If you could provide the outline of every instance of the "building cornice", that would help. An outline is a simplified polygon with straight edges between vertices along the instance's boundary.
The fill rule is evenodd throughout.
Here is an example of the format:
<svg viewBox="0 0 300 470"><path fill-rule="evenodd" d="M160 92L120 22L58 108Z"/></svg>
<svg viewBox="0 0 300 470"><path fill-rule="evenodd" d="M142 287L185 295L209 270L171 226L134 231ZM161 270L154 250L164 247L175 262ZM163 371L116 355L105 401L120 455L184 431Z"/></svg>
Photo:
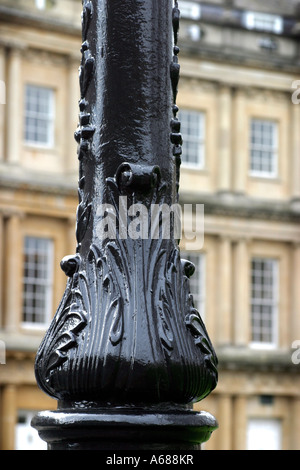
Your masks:
<svg viewBox="0 0 300 470"><path fill-rule="evenodd" d="M264 350L264 349L257 350L250 347L225 346L216 348L216 351L218 356L220 369L227 370L237 370L260 371L280 371L285 370L290 372L299 373L299 365L293 363L292 358L293 351L277 349Z"/></svg>
<svg viewBox="0 0 300 470"><path fill-rule="evenodd" d="M187 58L195 58L223 64L225 60L227 65L235 65L263 69L270 71L298 74L300 69L300 63L298 58L286 58L277 54L273 54L261 52L251 52L240 48L227 45L226 47L215 46L206 44L201 42L197 43L190 41L182 40L181 45L181 51Z"/></svg>
<svg viewBox="0 0 300 470"><path fill-rule="evenodd" d="M33 12L9 7L5 6L0 6L0 17L2 22L8 23L12 23L19 24L23 26L27 26L34 27L39 29L58 32L66 34L79 36L81 33L81 26L80 21L76 24L74 24L70 21L64 21L57 18L52 17L49 15L42 16Z"/></svg>
<svg viewBox="0 0 300 470"><path fill-rule="evenodd" d="M275 221L300 223L300 210L294 207L293 201L287 200L264 200L234 193L226 194L221 193L209 194L189 192L180 192L180 200L181 204L204 204L205 210L205 214L220 216L250 219Z"/></svg>
<svg viewBox="0 0 300 470"><path fill-rule="evenodd" d="M211 194L181 191L180 194L180 204L203 204L205 209L205 215L212 215L222 217L232 217L242 219L287 222L296 224L300 222L300 202L298 206L291 200L264 200L234 193L217 193ZM45 194L58 194L62 196L66 196L77 197L77 174L60 176L42 175L28 175L12 176L7 174L0 175L0 189L16 190L32 192L37 192Z"/></svg>
<svg viewBox="0 0 300 470"><path fill-rule="evenodd" d="M55 175L33 175L27 176L23 174L19 177L11 177L7 175L0 175L0 189L17 190L32 192L37 192L47 194L58 194L62 196L77 196L77 180L75 174L62 176Z"/></svg>

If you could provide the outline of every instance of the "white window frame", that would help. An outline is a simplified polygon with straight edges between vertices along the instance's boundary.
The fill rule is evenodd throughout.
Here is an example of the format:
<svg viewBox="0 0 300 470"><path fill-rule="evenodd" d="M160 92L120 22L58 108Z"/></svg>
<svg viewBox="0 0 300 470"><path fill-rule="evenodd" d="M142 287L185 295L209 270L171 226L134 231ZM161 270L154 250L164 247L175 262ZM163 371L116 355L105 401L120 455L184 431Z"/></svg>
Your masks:
<svg viewBox="0 0 300 470"><path fill-rule="evenodd" d="M183 140L182 155L182 166L187 168L200 169L204 169L205 165L206 141L206 112L188 109L181 109L179 113L179 119L181 122L181 132ZM197 150L196 155L190 153L190 158L188 153L193 151L189 150L189 145L196 146ZM193 129L190 123L194 121L199 120L198 124ZM197 161L193 162L188 160L192 157L191 156Z"/></svg>
<svg viewBox="0 0 300 470"><path fill-rule="evenodd" d="M277 34L281 34L283 31L283 19L281 16L258 12L246 11L244 14L243 22L245 27L250 30L256 30L274 33Z"/></svg>
<svg viewBox="0 0 300 470"><path fill-rule="evenodd" d="M279 285L279 264L278 259L261 257L253 257L251 260L251 302L250 306L251 322L251 341L250 346L254 348L265 349L273 349L277 347L278 343L278 327ZM265 326L266 330L266 334L270 336L270 341L258 340L257 336L262 336L264 333L260 324L256 332L254 324L254 310L257 306L261 311L264 307L267 309L271 309L271 317L269 327ZM269 263L271 266L272 273L270 287L267 289L266 276L263 276L263 271L257 268L253 269L253 262L261 263ZM269 312L256 312L256 322L268 321ZM254 275L259 278L264 278L264 285L253 280ZM268 299L267 297L266 293L269 293ZM254 295L255 290L258 294Z"/></svg>
<svg viewBox="0 0 300 470"><path fill-rule="evenodd" d="M23 291L22 327L33 329L43 329L49 325L51 318L53 291L53 267L54 245L53 241L49 238L45 238L33 236L25 236L24 240ZM32 246L35 242L37 244L41 241L46 242L45 246L45 250L40 252L46 259L44 264L42 265L35 261L36 252L33 247L31 249L26 245L29 240L32 240ZM36 289L40 287L40 297L44 306L37 307L35 304L37 300L36 292L31 293L29 287L32 286L32 290ZM25 275L27 269L28 273L30 268L32 272L38 269L43 269L45 273L45 277L43 278L34 274L30 275L29 274ZM43 319L43 321L30 321L28 317L37 315L39 314ZM31 300L32 304L32 311L30 312L29 304ZM38 308L40 308L42 312L38 313ZM25 301L27 301L27 305L25 307Z"/></svg>
<svg viewBox="0 0 300 470"><path fill-rule="evenodd" d="M206 290L206 259L204 253L181 251L181 258L187 260L191 262L195 265L195 271L193 275L189 278L191 293L193 297L195 307L198 311L203 321L204 321L205 317L205 308L206 300L205 296Z"/></svg>
<svg viewBox="0 0 300 470"><path fill-rule="evenodd" d="M198 20L201 18L201 6L199 3L191 1L186 1L182 0L180 3L179 10L180 8L180 14L181 18L185 18L189 19Z"/></svg>
<svg viewBox="0 0 300 470"><path fill-rule="evenodd" d="M55 108L55 90L49 87L30 84L26 84L25 87L24 121L24 141L26 145L44 148L52 148L54 145L54 130ZM29 100L38 100L38 92L44 92L48 100L48 108L45 112L28 109L34 104ZM38 125L39 121L45 123L46 131L46 139L42 140L31 138L27 136L30 126L27 120L31 120L33 121L31 133L38 134Z"/></svg>
<svg viewBox="0 0 300 470"><path fill-rule="evenodd" d="M278 177L278 168L279 146L279 126L277 121L261 118L250 118L250 139L249 146L250 144L249 159L249 172L250 176L256 177L273 179ZM272 127L273 138L272 142L267 142L267 136L263 137L263 126L267 125ZM272 169L267 171L262 169L254 168L254 161L255 157L260 165L268 165L270 157L271 159ZM260 142L253 142L254 138L258 139L259 134L260 136ZM263 154L268 155L268 160L264 161ZM253 156L256 151L257 157ZM254 126L256 126L257 130L254 130Z"/></svg>

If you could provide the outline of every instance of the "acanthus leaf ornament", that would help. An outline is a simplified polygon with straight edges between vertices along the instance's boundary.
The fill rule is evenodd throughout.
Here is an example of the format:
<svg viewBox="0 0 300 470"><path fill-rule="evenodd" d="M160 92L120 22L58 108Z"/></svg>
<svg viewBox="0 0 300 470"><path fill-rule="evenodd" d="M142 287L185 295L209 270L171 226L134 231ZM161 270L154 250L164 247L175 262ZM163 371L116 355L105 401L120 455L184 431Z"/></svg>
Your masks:
<svg viewBox="0 0 300 470"><path fill-rule="evenodd" d="M50 336L57 337L55 351L49 356L49 363L45 364L48 393L66 401L72 396L89 398L98 401L118 401L120 389L124 386L121 399L130 402L143 385L142 378L148 382L153 373L149 364L159 364L160 375L149 390L152 402L166 401L172 397L172 401L183 403L203 398L207 393L207 389L214 386L216 358L202 321L194 308L188 281L193 269L190 263L183 262L176 244L161 238L154 240L149 236L141 243L130 238L122 239L117 235L116 240L110 240L100 249L95 245L91 245L85 268L80 262L80 256L68 257L63 264L67 275L75 271L69 282L70 295L66 296L60 308ZM117 212L119 198L125 191L130 203L134 203L143 185L143 195L147 194L147 204L159 202L163 204L165 186L161 183L159 167L144 168L141 172L135 165L121 164L114 178L107 180L111 201ZM108 361L112 361L114 372L110 379L104 367ZM186 382L176 382L176 375L182 370ZM204 360L206 364L205 380L200 372ZM197 358L197 347L205 355ZM142 399L145 403L150 399L144 392ZM123 365L120 370L116 365L122 361ZM137 264L136 259L144 260ZM133 371L138 371L136 378ZM128 178L122 177L125 172ZM186 327L190 333L186 335ZM82 343L79 351L78 343ZM190 373L185 372L187 366ZM147 360L144 354L147 350ZM103 381L107 387L102 387Z"/></svg>

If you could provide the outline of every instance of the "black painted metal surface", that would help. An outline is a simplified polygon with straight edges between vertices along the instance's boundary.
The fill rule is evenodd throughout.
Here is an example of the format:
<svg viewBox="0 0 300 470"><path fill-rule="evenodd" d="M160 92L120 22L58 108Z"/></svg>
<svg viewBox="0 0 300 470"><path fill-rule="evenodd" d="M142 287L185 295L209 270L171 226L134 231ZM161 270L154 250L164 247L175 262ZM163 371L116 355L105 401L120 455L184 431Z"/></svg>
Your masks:
<svg viewBox="0 0 300 470"><path fill-rule="evenodd" d="M179 23L178 5L170 0L84 0L82 20L82 61L80 69L80 123L75 135L78 145L79 171L79 203L77 213L77 249L75 255L64 258L61 265L68 278L64 296L36 357L36 378L41 389L59 401L59 411L65 413L65 421L57 414L36 417L33 424L45 438L50 423L56 434L55 445L49 443L49 448L68 447L67 440L62 441L61 430L69 428L71 414L79 442L80 428L84 429L86 416L96 415L97 436L103 434L104 417L119 410L127 423L134 421L135 432L147 427L142 418L151 416L151 429L160 428L162 413L171 413L178 429L176 440L181 435L195 436L197 432L183 432L189 428L186 420L191 419L190 427L202 429L198 443L209 435L207 421L213 430L213 418L187 411L188 403L205 398L217 384L217 359L204 325L193 305L188 279L193 270L188 262L182 260L171 224L171 237L151 236L154 224L159 228L162 221L150 219L141 237L130 236L126 229L135 219L128 209L133 206L137 210L148 209L147 222L154 204L170 206L178 201L181 140L176 101L179 72L177 39ZM92 448L91 435L88 431L90 444L72 444L68 448ZM131 449L129 441L119 436L119 444ZM109 222L107 235L103 237L104 222Z"/></svg>

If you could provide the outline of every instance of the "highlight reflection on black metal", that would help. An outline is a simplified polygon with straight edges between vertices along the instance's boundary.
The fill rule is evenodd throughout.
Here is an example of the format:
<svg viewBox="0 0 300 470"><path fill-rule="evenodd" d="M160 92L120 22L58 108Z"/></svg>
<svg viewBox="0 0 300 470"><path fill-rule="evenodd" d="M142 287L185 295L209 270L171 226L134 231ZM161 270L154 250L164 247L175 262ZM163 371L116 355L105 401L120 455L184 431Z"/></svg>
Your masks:
<svg viewBox="0 0 300 470"><path fill-rule="evenodd" d="M124 228L130 220L121 220L119 200L126 201L126 209L136 203L150 209L153 204L173 204L178 201L179 176L182 145L176 100L179 77L178 48L179 9L177 1L165 0L84 0L82 18L82 60L80 70L79 126L75 134L78 145L79 171L79 203L77 211L77 254L63 258L61 266L68 278L64 296L36 356L36 378L41 389L58 400L58 412L39 414L32 423L48 443L48 449L71 448L172 448L181 444L192 448L207 438L216 426L214 418L207 414L193 413L188 405L207 396L217 384L217 359L202 320L194 307L189 288L190 263L180 259L180 252L173 232L169 238L148 236L141 238L124 237ZM104 220L98 208L105 203L115 210L117 221L115 237L99 237L99 226ZM115 434L109 441L110 431Z"/></svg>

